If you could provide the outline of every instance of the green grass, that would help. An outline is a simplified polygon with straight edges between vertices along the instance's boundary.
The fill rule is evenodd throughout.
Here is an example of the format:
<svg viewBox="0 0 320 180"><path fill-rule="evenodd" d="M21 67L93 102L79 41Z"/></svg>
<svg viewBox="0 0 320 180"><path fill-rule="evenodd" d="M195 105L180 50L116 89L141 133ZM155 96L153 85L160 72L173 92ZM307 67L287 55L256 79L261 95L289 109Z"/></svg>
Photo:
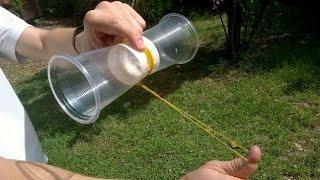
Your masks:
<svg viewBox="0 0 320 180"><path fill-rule="evenodd" d="M295 38L272 44L265 44L242 55L241 60L224 58L223 53L219 48L223 45L223 33L217 17L200 17L194 22L200 33L202 43L199 52L194 60L188 64L170 68L149 77L145 82L167 99L209 124L241 142L247 147L257 144L263 149L262 165L252 179L283 179L293 177L299 179L317 179L320 175L320 90L320 70L319 66L320 56L320 41L312 38ZM88 175L113 178L158 179L169 179L178 178L208 161L214 159L226 160L236 157L231 152L197 128L184 121L178 114L139 88L134 88L103 110L98 121L90 125L81 125L69 119L57 105L49 88L44 65L38 61L32 61L26 65L15 65L2 62L1 66L7 74L30 116L39 135L43 147L49 158L50 164ZM129 101L130 107L125 106Z"/></svg>

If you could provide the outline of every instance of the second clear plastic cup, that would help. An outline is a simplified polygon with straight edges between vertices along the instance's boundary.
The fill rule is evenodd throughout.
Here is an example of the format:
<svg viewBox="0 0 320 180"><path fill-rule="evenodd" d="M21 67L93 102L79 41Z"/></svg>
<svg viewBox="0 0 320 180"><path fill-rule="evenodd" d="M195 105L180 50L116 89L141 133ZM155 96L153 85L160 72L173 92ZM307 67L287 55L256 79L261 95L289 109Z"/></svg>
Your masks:
<svg viewBox="0 0 320 180"><path fill-rule="evenodd" d="M198 34L196 30L190 21L184 16L176 13L172 13L163 17L157 25L149 29L144 32L144 36L151 40L157 48L159 52L160 56L160 65L158 69L159 70L163 69L171 65L176 64L183 64L188 62L192 60L195 56L198 50L199 46L199 39Z"/></svg>

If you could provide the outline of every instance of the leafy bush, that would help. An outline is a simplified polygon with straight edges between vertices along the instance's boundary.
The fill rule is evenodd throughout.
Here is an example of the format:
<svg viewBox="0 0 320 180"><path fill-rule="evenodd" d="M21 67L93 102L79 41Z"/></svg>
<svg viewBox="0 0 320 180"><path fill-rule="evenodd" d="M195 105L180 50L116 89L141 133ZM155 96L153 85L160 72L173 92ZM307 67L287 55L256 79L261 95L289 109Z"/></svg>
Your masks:
<svg viewBox="0 0 320 180"><path fill-rule="evenodd" d="M53 0L49 1L41 0L39 2L41 7L44 12L44 15L54 17L60 18L71 17L78 15L82 15L87 11L89 10L91 6L96 0Z"/></svg>
<svg viewBox="0 0 320 180"><path fill-rule="evenodd" d="M166 14L172 12L180 12L184 14L188 14L194 11L200 12L206 9L210 9L212 1L213 0L203 0L199 2L195 1L183 0L132 0L132 4L131 2L132 7L149 22L153 23L158 22L158 20Z"/></svg>
<svg viewBox="0 0 320 180"><path fill-rule="evenodd" d="M10 4L9 8L11 12L18 16L20 16L24 1L23 3L23 0L11 0L10 3Z"/></svg>
<svg viewBox="0 0 320 180"><path fill-rule="evenodd" d="M156 22L163 16L168 13L173 12L177 12L203 9L204 8L208 8L207 4L211 0L207 0L200 2L202 3L196 2L192 2L185 0L119 0L122 2L129 4L151 24ZM39 0L39 5L40 3L41 8L46 16L61 18L72 17L76 22L80 22L87 11L93 8L97 4L102 0L50 0L52 1Z"/></svg>
<svg viewBox="0 0 320 180"><path fill-rule="evenodd" d="M194 8L196 9L202 8L203 4L207 4L204 2L208 2L211 0L207 0L202 3L192 3L186 0L127 0L119 0L130 5L149 22L155 22L159 20L162 16L170 12L176 12L184 10L189 10ZM52 1L39 0L39 3L44 13L44 15L54 17L60 18L71 17L81 19L85 13L90 9L94 8L94 4L95 5L102 0L50 0Z"/></svg>
<svg viewBox="0 0 320 180"><path fill-rule="evenodd" d="M39 2L42 10L43 10L45 16L61 18L71 17L77 21L83 18L84 14L89 10L93 8L101 0L53 0L49 1L41 0ZM148 21L156 21L162 17L165 13L173 11L174 4L174 0L151 0L147 1L145 0L121 0L121 1L130 5L135 9ZM14 1L20 1L16 0Z"/></svg>
<svg viewBox="0 0 320 180"><path fill-rule="evenodd" d="M140 0L133 0L131 5L135 10L149 22L153 23L157 21L165 14L173 10L174 4L173 0L154 0L150 1Z"/></svg>

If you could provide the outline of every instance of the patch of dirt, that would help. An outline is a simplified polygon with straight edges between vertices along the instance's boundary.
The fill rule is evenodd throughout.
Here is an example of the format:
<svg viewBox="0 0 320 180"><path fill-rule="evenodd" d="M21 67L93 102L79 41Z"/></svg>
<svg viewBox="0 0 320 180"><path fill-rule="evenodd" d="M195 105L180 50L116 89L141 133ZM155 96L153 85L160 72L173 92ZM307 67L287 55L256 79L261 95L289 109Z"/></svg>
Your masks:
<svg viewBox="0 0 320 180"><path fill-rule="evenodd" d="M72 19L68 18L62 19L53 19L42 18L35 20L33 24L36 28L37 27L44 29L51 29L58 28L69 27L73 27Z"/></svg>
<svg viewBox="0 0 320 180"><path fill-rule="evenodd" d="M24 81L29 78L40 72L45 70L47 66L47 61L43 60L35 60L31 59L26 62L28 63L22 63L24 64L17 63L10 60L6 60L2 58L0 58L0 67L3 71L10 82L12 85L17 84Z"/></svg>

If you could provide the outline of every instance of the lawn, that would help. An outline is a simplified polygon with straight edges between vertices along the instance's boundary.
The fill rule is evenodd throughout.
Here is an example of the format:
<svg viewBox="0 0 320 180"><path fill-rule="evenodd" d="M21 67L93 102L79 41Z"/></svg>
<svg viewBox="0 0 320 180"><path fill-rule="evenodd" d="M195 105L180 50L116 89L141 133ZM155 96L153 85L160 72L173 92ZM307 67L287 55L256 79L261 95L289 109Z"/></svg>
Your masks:
<svg viewBox="0 0 320 180"><path fill-rule="evenodd" d="M201 47L196 57L192 62L156 73L146 79L145 83L169 100L213 127L236 139L246 147L256 144L262 148L263 156L260 168L252 179L317 179L320 175L320 57L320 40L309 36L292 37L278 41L261 43L255 48L237 58L226 59L222 50L224 36L218 17L201 17L194 21L201 38ZM40 138L44 151L48 154L50 164L88 175L113 178L154 179L171 179L178 178L208 161L213 159L228 160L236 156L197 128L193 126L161 102L136 86L103 110L98 121L89 125L81 125L72 120L59 108L49 88L46 73L46 63L38 60L33 60L24 65L0 61L0 66L9 78L32 120Z"/></svg>

